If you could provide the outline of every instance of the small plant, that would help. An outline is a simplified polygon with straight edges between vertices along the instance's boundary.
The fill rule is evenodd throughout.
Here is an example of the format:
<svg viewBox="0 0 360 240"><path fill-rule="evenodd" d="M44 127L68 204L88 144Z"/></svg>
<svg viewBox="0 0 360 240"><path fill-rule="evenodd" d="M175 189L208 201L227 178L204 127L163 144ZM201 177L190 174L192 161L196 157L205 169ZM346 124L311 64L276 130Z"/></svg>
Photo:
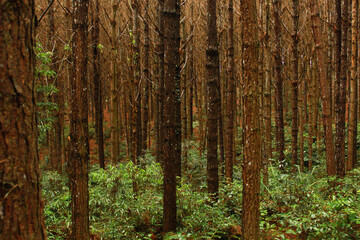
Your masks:
<svg viewBox="0 0 360 240"><path fill-rule="evenodd" d="M38 117L39 142L41 143L45 142L45 137L47 132L51 130L53 125L56 120L55 113L59 110L57 104L53 102L53 96L58 93L59 90L55 87L56 76L56 72L51 69L52 59L53 53L44 51L43 46L38 42L35 49L37 63L35 71L35 75L38 80L38 85L37 83L36 90L38 95L38 99L37 104L38 111L37 119Z"/></svg>

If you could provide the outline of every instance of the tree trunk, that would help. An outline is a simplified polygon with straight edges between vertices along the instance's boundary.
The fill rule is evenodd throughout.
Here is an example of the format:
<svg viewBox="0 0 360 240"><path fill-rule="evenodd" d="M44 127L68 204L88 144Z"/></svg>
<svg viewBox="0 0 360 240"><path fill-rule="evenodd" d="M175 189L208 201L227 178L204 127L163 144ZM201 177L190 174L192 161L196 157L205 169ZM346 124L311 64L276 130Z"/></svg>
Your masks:
<svg viewBox="0 0 360 240"><path fill-rule="evenodd" d="M264 183L268 185L268 169L269 161L272 157L272 148L271 125L271 53L268 47L264 51L265 70L264 97L264 107L265 129L265 158L263 163L264 175ZM270 0L266 0L266 33L265 40L268 46L270 42Z"/></svg>
<svg viewBox="0 0 360 240"><path fill-rule="evenodd" d="M233 182L233 173L234 151L234 128L235 106L235 93L236 89L235 80L235 71L234 48L234 7L233 0L229 0L228 5L228 12L229 16L228 21L229 26L228 31L228 77L226 97L227 99L227 111L226 134L226 147L225 152L226 150L225 167L225 176L228 182Z"/></svg>
<svg viewBox="0 0 360 240"><path fill-rule="evenodd" d="M135 164L138 164L138 159L142 152L143 143L142 138L141 113L141 100L142 96L141 91L142 87L141 86L141 70L140 66L141 62L140 55L140 36L139 15L140 9L139 0L132 1L133 17L133 29L132 34L133 52L134 76L133 78L134 80L132 88L133 93L132 97L133 97L132 103L133 113L132 130L133 136L133 140L132 149L133 147L132 155L132 159Z"/></svg>
<svg viewBox="0 0 360 240"><path fill-rule="evenodd" d="M295 172L296 170L297 159L298 153L297 155L298 147L298 84L299 79L298 74L298 68L299 60L298 47L299 37L298 33L299 25L299 0L292 0L293 6L292 5L293 10L293 14L292 12L293 22L292 45L292 73L293 71L291 84L292 90L292 171Z"/></svg>
<svg viewBox="0 0 360 240"><path fill-rule="evenodd" d="M159 60L158 69L158 77L157 96L156 94L157 100L157 123L156 135L157 141L156 154L158 162L162 164L164 163L163 154L163 138L164 132L163 134L164 127L163 129L164 99L164 66L165 62L164 61L164 50L165 52L164 45L164 6L164 0L159 0L158 12L159 18L159 40L157 48L158 56Z"/></svg>
<svg viewBox="0 0 360 240"><path fill-rule="evenodd" d="M89 150L88 127L88 100L87 96L88 92L87 87L87 43L88 11L89 0L79 0L73 2L73 23L72 28L74 33L72 45L73 61L72 70L71 93L70 135L70 149L69 170L70 174L69 179L72 199L71 203L72 209L72 232L71 239L89 239L89 202L88 179Z"/></svg>
<svg viewBox="0 0 360 240"><path fill-rule="evenodd" d="M340 1L342 0L335 0L336 12L336 42L335 46L336 52L336 77L335 92L336 96L335 103L335 124L336 128L335 141L335 149L336 173L338 176L345 177L345 116L346 94L346 89L347 73L346 69L347 65L347 34L348 26L347 28L348 14L348 0ZM344 4L343 9L341 5L342 1Z"/></svg>
<svg viewBox="0 0 360 240"><path fill-rule="evenodd" d="M261 158L261 154L259 154L260 145L259 106L258 81L258 47L259 43L257 37L256 5L255 1L242 1L241 5L243 21L243 60L244 100L244 147L243 180L243 193L242 238L244 240L255 240L260 239L259 216L260 218L260 180Z"/></svg>
<svg viewBox="0 0 360 240"><path fill-rule="evenodd" d="M207 112L208 116L207 127L207 174L208 192L216 197L218 193L219 187L218 164L218 152L217 154L218 146L218 125L220 110L220 97L219 80L220 76L219 67L219 57L217 36L218 38L217 29L216 0L207 0L207 11L208 17L207 24L207 34L208 44L206 52L207 60L206 69L207 67L207 73L208 107Z"/></svg>
<svg viewBox="0 0 360 240"><path fill-rule="evenodd" d="M304 98L306 97L304 94L303 90L304 82L303 82L301 83L300 84L300 95L299 102L300 106L299 111L299 140L300 148L299 146L300 152L300 171L303 172L304 172L304 133L303 135L304 127Z"/></svg>
<svg viewBox="0 0 360 240"><path fill-rule="evenodd" d="M17 239L36 240L46 238L41 199L39 161L37 149L37 132L35 112L34 77L34 65L35 57L33 53L35 24L34 1L24 0L26 1L11 1L0 5L0 19L2 26L0 30L0 77L1 81L0 96L0 124L1 128L0 145L0 239L9 240Z"/></svg>
<svg viewBox="0 0 360 240"><path fill-rule="evenodd" d="M112 31L111 32L111 48L112 54L111 52L112 60L112 70L111 77L110 86L111 118L111 156L113 164L117 164L119 155L119 142L118 123L119 119L118 118L118 108L119 110L118 101L118 94L117 65L117 54L118 56L116 40L117 42L117 24L116 19L118 8L118 4L119 6L118 0L112 0L112 12L111 27Z"/></svg>
<svg viewBox="0 0 360 240"><path fill-rule="evenodd" d="M146 1L145 6L144 32L145 36L144 51L144 70L143 68L144 76L144 81L145 87L144 91L143 108L143 120L142 129L143 127L142 136L142 141L143 139L142 147L144 153L148 148L147 141L148 136L150 139L150 131L148 135L148 127L150 118L149 111L149 92L151 88L150 71L150 36L150 32L149 23L150 19L149 14L149 1Z"/></svg>
<svg viewBox="0 0 360 240"><path fill-rule="evenodd" d="M318 65L318 73L320 77L321 98L322 102L323 116L323 121L325 136L326 151L327 165L327 171L328 175L336 175L336 170L334 154L334 144L332 127L331 106L331 100L330 89L326 75L326 59L324 53L324 42L323 42L320 30L320 24L321 22L319 10L319 3L315 1L310 1L311 12L312 26L314 34L315 46L316 54Z"/></svg>
<svg viewBox="0 0 360 240"><path fill-rule="evenodd" d="M274 19L275 23L274 27L275 33L275 42L276 46L274 55L275 59L275 101L276 119L275 117L276 125L276 143L278 155L279 165L281 169L284 168L284 162L285 158L284 153L285 146L284 131L284 120L283 113L284 109L283 104L283 88L282 65L282 60L281 53L282 49L281 42L281 18L280 20L281 12L281 0L275 0L273 6L274 4Z"/></svg>
<svg viewBox="0 0 360 240"><path fill-rule="evenodd" d="M179 52L180 44L180 6L178 0L165 0L163 9L164 25L164 73L165 78L164 85L164 97L163 116L163 132L162 142L164 161L164 203L163 207L164 227L164 232L175 231L176 229L176 176L179 170L178 165L181 161L181 133L180 99L180 56Z"/></svg>
<svg viewBox="0 0 360 240"><path fill-rule="evenodd" d="M348 143L348 159L346 167L348 171L352 170L355 166L356 161L357 157L357 113L358 109L357 88L358 78L357 74L358 68L357 64L358 58L357 59L358 49L358 16L359 0L352 0L352 21L351 26L352 30L351 51L351 67L350 92L349 115Z"/></svg>
<svg viewBox="0 0 360 240"><path fill-rule="evenodd" d="M104 144L103 127L103 117L102 94L102 88L100 68L100 53L98 49L99 41L100 36L99 35L100 30L99 26L100 18L99 20L100 10L100 4L99 0L95 0L94 7L93 17L94 21L94 26L92 38L93 44L94 44L93 49L93 75L94 93L95 115L95 124L97 131L97 140L98 146L99 162L100 168L105 168Z"/></svg>

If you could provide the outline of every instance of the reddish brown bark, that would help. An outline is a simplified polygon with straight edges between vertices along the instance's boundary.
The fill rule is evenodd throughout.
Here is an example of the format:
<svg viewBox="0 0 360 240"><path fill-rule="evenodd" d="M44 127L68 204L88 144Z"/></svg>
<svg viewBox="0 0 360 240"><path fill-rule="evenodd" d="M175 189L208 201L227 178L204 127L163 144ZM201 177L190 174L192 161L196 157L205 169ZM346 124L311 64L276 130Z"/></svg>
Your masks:
<svg viewBox="0 0 360 240"><path fill-rule="evenodd" d="M73 2L73 22L72 29L74 33L72 44L72 60L71 103L70 126L70 146L69 169L70 174L69 179L72 199L71 203L72 213L72 226L71 239L89 239L89 205L88 176L89 152L88 125L88 109L87 58L87 42L88 10L89 0L78 0Z"/></svg>
<svg viewBox="0 0 360 240"><path fill-rule="evenodd" d="M112 0L112 8L111 31L111 60L112 60L111 64L112 68L110 84L110 98L111 110L110 108L111 116L111 158L113 164L117 164L119 159L118 160L120 150L119 147L119 130L118 128L119 124L119 120L118 111L119 107L118 102L119 102L118 90L117 67L117 54L118 56L117 47L117 22L116 20L119 3L118 0Z"/></svg>
<svg viewBox="0 0 360 240"><path fill-rule="evenodd" d="M358 69L358 55L357 57L358 49L358 16L359 0L352 0L352 21L351 25L352 29L351 48L351 67L350 92L349 115L348 143L348 159L346 167L348 171L354 169L357 157L357 151L356 147L357 141L357 118L358 104L357 91L358 77L357 73Z"/></svg>
<svg viewBox="0 0 360 240"><path fill-rule="evenodd" d="M226 153L225 164L225 176L229 182L233 182L233 173L234 151L234 131L235 109L235 93L236 89L235 80L235 71L234 48L234 7L233 0L229 0L228 7L229 17L228 22L229 20L228 39L228 77L226 97L227 97L227 111L226 134L226 142L225 149Z"/></svg>
<svg viewBox="0 0 360 240"><path fill-rule="evenodd" d="M208 105L207 112L208 116L207 127L207 174L208 192L211 194L217 195L219 188L218 163L218 125L220 110L220 93L219 80L220 76L219 65L219 61L217 25L217 7L216 0L207 0L207 12L208 16L207 23L207 51L206 49L207 62L206 66L207 70L207 97Z"/></svg>
<svg viewBox="0 0 360 240"><path fill-rule="evenodd" d="M149 23L150 19L149 14L149 1L146 1L145 5L144 32L145 37L144 48L144 67L143 71L144 75L143 80L145 86L144 89L143 110L142 137L142 151L146 151L148 147L147 140L150 134L148 134L149 124L149 98L151 82L150 75L150 30Z"/></svg>
<svg viewBox="0 0 360 240"><path fill-rule="evenodd" d="M157 100L155 104L157 105L156 122L156 155L158 162L163 163L163 147L162 149L163 143L163 127L164 99L164 50L164 0L159 0L158 11L158 23L159 21L158 34L159 36L157 48L158 58L158 78L156 96Z"/></svg>
<svg viewBox="0 0 360 240"><path fill-rule="evenodd" d="M284 119L283 112L284 114L283 97L283 87L282 64L282 58L281 53L282 49L281 42L281 17L280 19L281 13L281 0L275 0L273 4L274 17L275 45L275 50L274 54L275 60L275 108L276 114L275 118L276 130L276 144L278 156L279 164L280 168L284 168L284 161L285 157L284 152L285 148L284 125Z"/></svg>
<svg viewBox="0 0 360 240"><path fill-rule="evenodd" d="M164 180L163 211L164 231L167 232L176 230L176 176L179 170L179 163L181 163L181 136L180 96L180 56L179 52L180 42L180 8L178 0L164 0L163 16L164 24L164 96L163 117L163 123L162 121L163 131L162 143L164 162Z"/></svg>
<svg viewBox="0 0 360 240"><path fill-rule="evenodd" d="M299 36L298 32L299 26L299 0L292 0L293 6L292 5L293 10L293 14L292 12L293 22L292 45L292 77L291 81L292 93L292 171L295 172L296 168L295 164L297 164L298 158L298 113L298 87L299 75L298 71L299 67L299 57L298 48Z"/></svg>
<svg viewBox="0 0 360 240"><path fill-rule="evenodd" d="M95 123L96 127L98 148L99 160L99 164L101 168L105 168L104 142L103 129L103 117L102 94L102 84L100 70L100 53L98 48L100 35L100 26L99 22L100 22L99 16L100 12L100 4L99 0L95 0L94 4L93 19L94 28L92 33L93 49L93 74L94 94L95 116Z"/></svg>
<svg viewBox="0 0 360 240"><path fill-rule="evenodd" d="M268 182L268 168L269 162L272 157L272 148L271 125L271 61L271 53L269 47L264 50L265 71L264 96L264 107L265 129L265 157L263 162L264 176L264 183L267 184ZM270 0L266 0L266 30L265 41L268 46L270 42Z"/></svg>
<svg viewBox="0 0 360 240"><path fill-rule="evenodd" d="M140 40L140 26L139 22L140 6L139 0L132 1L133 17L133 21L132 28L133 26L132 34L133 56L134 72L132 90L132 152L132 160L134 164L138 164L138 159L142 152L143 145L142 136L141 108L142 91L141 72L140 63L141 65Z"/></svg>
<svg viewBox="0 0 360 240"><path fill-rule="evenodd" d="M336 172L337 175L343 177L345 176L345 110L346 102L347 66L347 31L348 29L347 24L348 18L348 0L340 1L342 0L335 0L336 18L336 42L335 46L336 70L335 95L335 125L336 129L335 140L335 150ZM343 1L343 7L341 6Z"/></svg>
<svg viewBox="0 0 360 240"><path fill-rule="evenodd" d="M260 239L259 217L260 217L260 176L261 162L260 145L259 104L258 81L258 47L259 43L257 37L256 5L255 1L242 1L241 5L243 21L243 60L244 100L244 147L243 180L243 202L242 225L242 240L256 240Z"/></svg>
<svg viewBox="0 0 360 240"><path fill-rule="evenodd" d="M51 154L50 158L51 164L50 168L55 171L61 172L62 161L61 156L61 151L62 131L60 106L61 104L60 100L62 99L63 92L60 91L52 96L52 101L57 104L58 108L54 113L55 117L54 127L51 131L51 137L52 135L51 144ZM58 44L56 38L58 37L55 33L55 23L54 16L55 12L54 8L50 8L48 12L49 22L49 27L48 38L50 51L53 51L51 69L56 73L58 73L59 64L59 57ZM55 76L50 78L51 83L59 90L60 84L59 82L61 81L57 74ZM48 0L48 3L51 4L51 0Z"/></svg>
<svg viewBox="0 0 360 240"><path fill-rule="evenodd" d="M35 58L33 50L35 24L34 1L19 1L15 0L1 4L0 11L0 77L1 81L0 96L0 200L0 239L8 240L19 239L33 240L46 239L41 201L39 161L37 149L37 133L35 113L34 80L34 62Z"/></svg>
<svg viewBox="0 0 360 240"><path fill-rule="evenodd" d="M319 13L319 3L315 1L311 1L310 8L311 8L311 12L312 26L314 35L316 55L318 62L318 73L320 78L321 98L322 102L323 118L323 124L324 128L326 149L327 167L327 171L328 175L335 175L336 171L334 153L334 144L332 127L331 106L331 101L330 88L328 82L326 78L326 59L324 53L324 44L322 36L320 30L320 25L321 21Z"/></svg>

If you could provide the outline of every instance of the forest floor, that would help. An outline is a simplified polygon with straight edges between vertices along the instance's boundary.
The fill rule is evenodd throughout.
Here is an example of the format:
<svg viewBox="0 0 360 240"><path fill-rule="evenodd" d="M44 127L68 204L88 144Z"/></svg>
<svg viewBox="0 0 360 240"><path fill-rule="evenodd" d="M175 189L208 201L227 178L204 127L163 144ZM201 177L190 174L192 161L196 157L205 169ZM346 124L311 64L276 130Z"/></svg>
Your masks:
<svg viewBox="0 0 360 240"><path fill-rule="evenodd" d="M236 167L234 173L234 184L230 186L221 183L221 190L219 194L219 202L214 206L209 206L206 190L206 154L200 154L200 143L190 141L188 150L183 183L178 189L178 232L163 236L162 231L162 169L149 151L141 160L145 165L145 169L136 169L130 162L122 161L118 166L111 166L109 157L110 145L109 125L110 121L109 113L105 112L105 119L104 123L106 170L102 170L98 168L97 146L94 136L93 124L89 126L90 138L90 169L89 178L91 235L93 239L180 239L240 239L241 233L242 192L241 169ZM324 150L318 148L318 155L314 162L314 169L305 173L298 172L297 174L282 172L275 166L271 166L269 170L270 181L267 187L261 186L261 217L260 222L262 239L360 239L360 169L356 169L335 187L330 183L338 180L326 177ZM45 218L49 239L68 239L71 223L71 214L70 205L71 197L67 184L67 177L47 170L46 164L49 159L49 147L42 147L39 152L43 170L42 185L45 210ZM135 199L132 187L134 177L138 184L139 190Z"/></svg>

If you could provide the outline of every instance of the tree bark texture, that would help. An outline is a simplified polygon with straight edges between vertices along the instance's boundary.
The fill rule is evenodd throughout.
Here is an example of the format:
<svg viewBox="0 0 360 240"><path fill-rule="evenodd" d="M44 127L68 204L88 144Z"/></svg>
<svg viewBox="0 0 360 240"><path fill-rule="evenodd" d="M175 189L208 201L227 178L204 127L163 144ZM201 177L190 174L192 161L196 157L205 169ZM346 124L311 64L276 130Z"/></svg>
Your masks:
<svg viewBox="0 0 360 240"><path fill-rule="evenodd" d="M103 117L102 94L102 84L100 70L100 53L98 48L100 35L100 26L99 22L100 22L99 16L100 12L100 4L99 0L95 0L94 5L93 19L94 23L94 28L92 33L93 49L93 73L94 94L95 116L95 126L97 130L97 140L98 146L99 162L100 168L105 168L104 142L103 123Z"/></svg>
<svg viewBox="0 0 360 240"><path fill-rule="evenodd" d="M179 52L180 42L180 8L178 0L164 0L163 16L164 18L164 92L163 121L162 125L164 129L160 132L163 133L162 143L164 162L164 186L163 211L164 231L167 232L176 230L176 176L179 170L178 165L181 161L181 139L181 127L180 104L180 56Z"/></svg>
<svg viewBox="0 0 360 240"><path fill-rule="evenodd" d="M292 78L291 82L292 92L292 171L295 172L296 168L295 164L297 164L298 152L297 154L298 148L298 94L299 76L298 72L299 58L298 47L299 37L298 33L299 25L299 0L292 0L293 6L292 5L293 10L293 14L292 12L293 22L292 45Z"/></svg>
<svg viewBox="0 0 360 240"><path fill-rule="evenodd" d="M159 36L157 48L158 58L158 78L156 95L157 99L157 112L156 119L157 117L156 136L157 141L156 146L156 154L158 162L164 164L163 155L163 127L164 101L164 63L165 65L164 58L164 50L165 52L164 45L164 0L159 0L158 12L159 18L159 28L158 32Z"/></svg>
<svg viewBox="0 0 360 240"><path fill-rule="evenodd" d="M335 30L336 40L335 48L336 66L335 99L335 124L336 128L335 141L335 150L336 172L337 175L343 177L345 176L345 117L347 73L346 71L347 63L347 35L348 7L348 0L340 1L342 0L335 0L336 18L336 26Z"/></svg>
<svg viewBox="0 0 360 240"><path fill-rule="evenodd" d="M112 163L114 164L118 163L118 158L120 150L119 147L119 141L120 139L118 127L119 126L118 111L119 108L118 103L118 90L117 67L117 54L118 56L117 47L117 24L116 20L118 8L119 5L118 0L112 0L112 9L111 30L112 28L111 35L111 40L112 70L110 84L110 92L111 114L111 153Z"/></svg>
<svg viewBox="0 0 360 240"><path fill-rule="evenodd" d="M150 139L150 133L148 134L150 116L149 113L149 96L151 87L150 72L150 30L149 23L150 19L149 12L149 1L146 1L145 6L144 33L145 37L144 48L144 58L143 81L145 86L144 89L143 110L142 137L143 142L142 145L142 151L146 151L148 147L147 140L149 136Z"/></svg>
<svg viewBox="0 0 360 240"><path fill-rule="evenodd" d="M281 50L282 52L281 39L282 32L281 29L281 0L275 0L273 4L274 18L275 42L275 51L274 55L275 59L275 107L276 115L275 119L276 125L276 145L278 156L279 164L280 168L284 168L284 163L285 157L284 152L285 148L284 127L284 121L283 90L282 64L282 57Z"/></svg>
<svg viewBox="0 0 360 240"><path fill-rule="evenodd" d="M323 118L323 122L325 137L326 158L327 166L327 171L328 175L336 175L336 168L334 154L334 143L332 125L331 106L331 102L330 87L327 80L326 75L326 59L324 51L324 42L320 30L320 24L321 22L319 8L319 3L316 1L311 1L310 5L311 11L311 15L312 25L315 43L315 47L316 55L318 62L318 71L320 78L321 98L322 102Z"/></svg>
<svg viewBox="0 0 360 240"><path fill-rule="evenodd" d="M39 160L37 149L37 133L35 112L34 77L34 66L35 56L33 50L35 25L34 2L30 0L20 1L16 0L2 3L0 7L0 86L0 160L0 239L8 240L19 239L35 240L46 239L44 222L41 201Z"/></svg>
<svg viewBox="0 0 360 240"><path fill-rule="evenodd" d="M140 28L139 19L140 7L139 0L132 1L133 17L133 29L132 34L133 56L134 72L132 90L132 160L134 164L138 164L138 159L142 152L143 147L142 134L141 109L142 88L141 77L141 70L140 63L141 65L140 52Z"/></svg>
<svg viewBox="0 0 360 240"><path fill-rule="evenodd" d="M207 127L207 174L208 192L211 194L217 195L219 188L218 163L218 124L220 112L220 91L219 80L220 76L219 65L219 61L217 25L217 7L216 0L207 0L207 12L208 16L207 23L207 48L206 53L207 61L206 65L207 73L207 97L208 105L207 112L208 116Z"/></svg>
<svg viewBox="0 0 360 240"><path fill-rule="evenodd" d="M234 132L235 110L235 106L236 102L235 97L236 88L235 81L235 70L234 47L234 5L233 0L229 0L228 5L228 12L229 16L228 21L229 21L228 36L228 77L226 97L227 99L227 110L226 133L226 142L225 147L226 145L225 164L225 176L229 183L233 181L233 174L234 152Z"/></svg>
<svg viewBox="0 0 360 240"><path fill-rule="evenodd" d="M87 58L87 43L88 11L89 0L77 0L73 2L73 23L72 27L73 31L72 52L72 70L71 93L70 133L70 150L69 169L70 175L69 177L71 194L72 222L72 228L71 239L89 239L89 202L88 179L89 149L88 122L88 109Z"/></svg>
<svg viewBox="0 0 360 240"><path fill-rule="evenodd" d="M348 154L347 165L346 167L348 171L354 169L357 157L357 116L358 106L357 91L358 77L357 73L358 69L358 60L357 56L358 52L358 18L359 0L352 0L352 19L351 28L352 32L351 45L351 67L350 72L351 70L350 89L349 118L348 141Z"/></svg>
<svg viewBox="0 0 360 240"><path fill-rule="evenodd" d="M259 217L260 217L260 172L261 168L260 137L259 104L258 83L258 63L259 43L257 37L256 4L255 1L242 1L241 5L243 22L243 60L244 100L244 146L243 179L243 202L242 225L242 240L256 240L260 239Z"/></svg>
<svg viewBox="0 0 360 240"><path fill-rule="evenodd" d="M268 182L268 168L269 162L272 157L272 148L271 125L271 58L271 54L270 49L266 48L264 54L265 67L264 100L264 107L265 129L265 158L263 163L264 175L264 183L267 184ZM266 33L265 40L268 46L270 42L270 0L266 0Z"/></svg>

